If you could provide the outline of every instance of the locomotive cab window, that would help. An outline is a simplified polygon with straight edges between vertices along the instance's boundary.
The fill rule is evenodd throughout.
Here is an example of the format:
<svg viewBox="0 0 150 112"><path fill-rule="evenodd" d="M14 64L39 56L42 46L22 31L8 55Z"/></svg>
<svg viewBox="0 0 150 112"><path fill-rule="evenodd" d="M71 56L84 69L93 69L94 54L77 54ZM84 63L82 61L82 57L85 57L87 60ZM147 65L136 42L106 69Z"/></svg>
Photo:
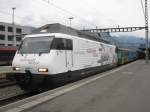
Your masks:
<svg viewBox="0 0 150 112"><path fill-rule="evenodd" d="M51 49L62 50L72 50L73 49L72 40L70 39L58 38L54 38L52 44Z"/></svg>
<svg viewBox="0 0 150 112"><path fill-rule="evenodd" d="M50 37L44 36L46 37L31 37L24 39L21 45L20 45L18 53L49 53L50 52L50 48L53 38L54 37Z"/></svg>

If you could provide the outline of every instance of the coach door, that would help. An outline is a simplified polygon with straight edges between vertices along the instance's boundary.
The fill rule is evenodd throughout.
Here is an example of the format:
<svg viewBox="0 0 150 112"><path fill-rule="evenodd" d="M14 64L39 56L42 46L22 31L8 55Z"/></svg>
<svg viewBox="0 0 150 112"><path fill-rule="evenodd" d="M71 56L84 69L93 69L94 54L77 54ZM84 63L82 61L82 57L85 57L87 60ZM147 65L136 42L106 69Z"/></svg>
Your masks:
<svg viewBox="0 0 150 112"><path fill-rule="evenodd" d="M69 72L70 70L71 72L71 69L73 65L73 43L71 39L66 39L66 66Z"/></svg>

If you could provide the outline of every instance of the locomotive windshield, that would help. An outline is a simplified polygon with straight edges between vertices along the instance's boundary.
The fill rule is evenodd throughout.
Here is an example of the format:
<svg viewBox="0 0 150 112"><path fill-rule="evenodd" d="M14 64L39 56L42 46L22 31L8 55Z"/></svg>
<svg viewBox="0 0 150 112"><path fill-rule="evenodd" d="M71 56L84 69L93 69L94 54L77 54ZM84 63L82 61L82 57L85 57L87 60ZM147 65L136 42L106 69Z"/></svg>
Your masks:
<svg viewBox="0 0 150 112"><path fill-rule="evenodd" d="M50 52L50 48L53 38L51 37L31 37L24 39L21 45L20 46L19 51L18 49L18 53L46 53Z"/></svg>

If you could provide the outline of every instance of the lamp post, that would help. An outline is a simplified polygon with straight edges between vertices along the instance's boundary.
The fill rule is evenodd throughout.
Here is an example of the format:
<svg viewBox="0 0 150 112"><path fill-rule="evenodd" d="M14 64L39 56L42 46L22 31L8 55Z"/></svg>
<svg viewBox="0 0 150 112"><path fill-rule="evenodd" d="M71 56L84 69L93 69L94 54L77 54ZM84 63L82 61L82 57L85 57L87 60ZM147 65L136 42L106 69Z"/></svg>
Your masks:
<svg viewBox="0 0 150 112"><path fill-rule="evenodd" d="M12 14L12 24L14 24L14 10L17 8L13 7L12 10L13 11Z"/></svg>
<svg viewBox="0 0 150 112"><path fill-rule="evenodd" d="M71 20L75 19L73 18L75 17L71 17L67 18L70 20L70 28L71 26Z"/></svg>
<svg viewBox="0 0 150 112"><path fill-rule="evenodd" d="M14 45L14 47L16 43L15 34L15 29L14 16L14 12L16 8L14 6L12 9L12 19L13 31L13 35Z"/></svg>

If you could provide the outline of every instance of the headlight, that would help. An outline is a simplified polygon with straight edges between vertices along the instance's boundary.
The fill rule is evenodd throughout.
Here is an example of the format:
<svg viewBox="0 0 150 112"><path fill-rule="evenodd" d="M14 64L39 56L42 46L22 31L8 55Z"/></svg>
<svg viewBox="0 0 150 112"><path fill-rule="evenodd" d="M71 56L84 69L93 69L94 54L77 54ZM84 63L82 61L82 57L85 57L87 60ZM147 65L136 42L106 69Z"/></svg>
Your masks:
<svg viewBox="0 0 150 112"><path fill-rule="evenodd" d="M13 70L18 71L20 70L20 67L13 67Z"/></svg>
<svg viewBox="0 0 150 112"><path fill-rule="evenodd" d="M39 67L38 72L48 72L48 68L40 68Z"/></svg>

